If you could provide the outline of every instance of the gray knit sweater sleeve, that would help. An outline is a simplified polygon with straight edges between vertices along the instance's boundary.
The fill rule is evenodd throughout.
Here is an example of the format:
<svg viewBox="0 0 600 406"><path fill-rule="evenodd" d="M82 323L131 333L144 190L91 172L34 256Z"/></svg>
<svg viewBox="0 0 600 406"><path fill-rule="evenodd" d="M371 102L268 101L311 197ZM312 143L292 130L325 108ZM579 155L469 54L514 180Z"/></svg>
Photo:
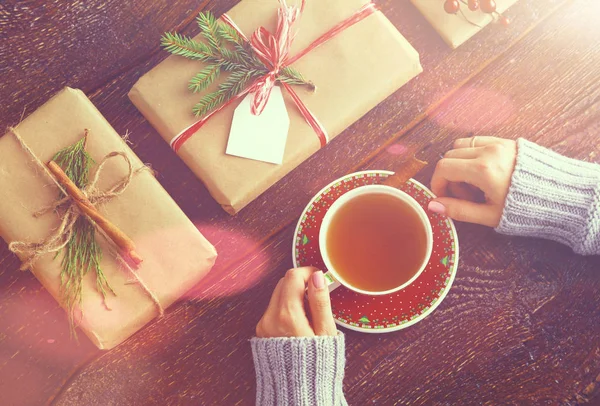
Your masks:
<svg viewBox="0 0 600 406"><path fill-rule="evenodd" d="M257 406L271 405L332 406L347 405L343 392L343 380L345 364L345 349L344 336L341 332L336 337L330 336L279 338L252 338L251 343L256 373L257 388L256 401Z"/></svg>
<svg viewBox="0 0 600 406"><path fill-rule="evenodd" d="M554 240L569 246L577 253L587 255L600 254L600 165L570 159L520 138L518 142L518 151L516 165L501 221L496 230L503 234L538 237Z"/></svg>

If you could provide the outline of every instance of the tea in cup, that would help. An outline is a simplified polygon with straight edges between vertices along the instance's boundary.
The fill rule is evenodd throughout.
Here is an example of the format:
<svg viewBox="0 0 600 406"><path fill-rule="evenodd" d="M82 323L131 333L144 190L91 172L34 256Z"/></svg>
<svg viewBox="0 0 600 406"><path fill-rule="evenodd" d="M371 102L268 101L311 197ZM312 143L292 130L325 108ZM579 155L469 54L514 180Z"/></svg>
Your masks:
<svg viewBox="0 0 600 406"><path fill-rule="evenodd" d="M357 292L368 295L381 295L393 293L406 287L416 280L426 267L432 253L433 239L432 228L426 213L416 200L401 190L386 185L367 185L349 191L332 204L325 216L319 233L319 245L324 262L329 272L325 274L331 291L341 285Z"/></svg>

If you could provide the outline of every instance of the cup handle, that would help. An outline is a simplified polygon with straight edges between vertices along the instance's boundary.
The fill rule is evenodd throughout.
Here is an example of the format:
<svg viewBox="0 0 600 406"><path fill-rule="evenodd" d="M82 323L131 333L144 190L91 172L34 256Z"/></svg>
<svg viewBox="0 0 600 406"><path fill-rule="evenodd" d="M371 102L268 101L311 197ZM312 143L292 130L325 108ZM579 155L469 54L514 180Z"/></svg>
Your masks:
<svg viewBox="0 0 600 406"><path fill-rule="evenodd" d="M328 287L329 291L330 292L331 292L340 286L341 286L341 283L335 278L331 272L325 272L324 275L325 281Z"/></svg>

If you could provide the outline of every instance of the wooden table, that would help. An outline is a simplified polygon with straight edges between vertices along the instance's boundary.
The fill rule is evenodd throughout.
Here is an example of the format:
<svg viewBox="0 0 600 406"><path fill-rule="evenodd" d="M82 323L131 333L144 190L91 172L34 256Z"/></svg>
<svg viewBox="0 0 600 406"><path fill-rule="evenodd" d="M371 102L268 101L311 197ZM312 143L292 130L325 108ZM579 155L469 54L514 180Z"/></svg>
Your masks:
<svg viewBox="0 0 600 406"><path fill-rule="evenodd" d="M248 341L278 279L291 266L290 249L296 220L313 194L335 178L358 169L392 169L398 158L389 149L396 144L433 144L426 158L434 163L456 138L474 133L527 138L572 157L592 161L600 159L600 3L594 0L521 0L507 14L513 22L508 29L494 24L453 52L407 0L377 0L384 12L420 53L424 72L381 104L233 218L223 212L201 184L125 97L135 80L167 56L159 47L159 35L168 29L197 33L193 19L200 10L226 11L236 0L207 1L191 0L24 1L4 0L0 5L0 127L18 122L24 109L30 113L65 85L83 89L120 134L129 131L135 152L158 171L160 182L221 253L217 265L204 281L158 320L112 351L100 352L84 336L78 345L69 339L66 315L30 273L18 272L19 261L0 243L0 403L4 405L36 405L52 402L58 405L103 405L252 404L254 399L254 373ZM600 404L600 259L575 256L568 248L552 242L502 236L484 227L458 224L462 253L457 277L447 298L433 314L409 329L386 335L369 335L347 331L346 395L351 404L469 405L474 404ZM417 179L428 183L433 169L432 164Z"/></svg>

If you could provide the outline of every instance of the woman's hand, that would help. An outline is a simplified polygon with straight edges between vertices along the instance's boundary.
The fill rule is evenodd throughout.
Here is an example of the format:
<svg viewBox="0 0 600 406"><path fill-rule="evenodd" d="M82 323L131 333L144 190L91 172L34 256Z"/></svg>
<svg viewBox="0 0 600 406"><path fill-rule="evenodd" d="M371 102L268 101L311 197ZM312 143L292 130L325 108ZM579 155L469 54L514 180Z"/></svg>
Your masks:
<svg viewBox="0 0 600 406"><path fill-rule="evenodd" d="M332 313L328 288L322 272L310 267L290 269L283 278L278 282L266 311L256 327L256 335L260 338L291 337L334 336L338 334ZM306 311L304 301L305 291L308 285L308 304L310 317Z"/></svg>
<svg viewBox="0 0 600 406"><path fill-rule="evenodd" d="M456 220L496 227L500 221L515 165L517 153L517 146L515 141L492 137L479 136L471 138L458 139L454 144L454 149L447 152L442 160L438 161L431 183L432 190L438 197L429 203L429 210L437 213L444 214Z"/></svg>

